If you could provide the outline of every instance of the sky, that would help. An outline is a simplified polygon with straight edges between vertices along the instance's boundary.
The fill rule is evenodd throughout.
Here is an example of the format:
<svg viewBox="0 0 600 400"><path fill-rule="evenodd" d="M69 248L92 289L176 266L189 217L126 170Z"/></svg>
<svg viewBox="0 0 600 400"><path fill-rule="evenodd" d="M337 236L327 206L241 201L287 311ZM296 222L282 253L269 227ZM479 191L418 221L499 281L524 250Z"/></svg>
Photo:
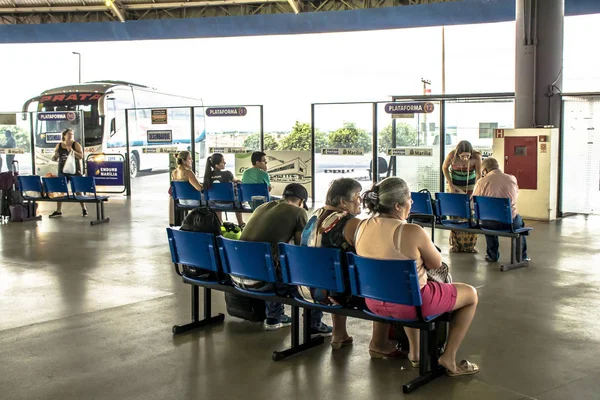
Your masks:
<svg viewBox="0 0 600 400"><path fill-rule="evenodd" d="M442 93L442 31L441 27L342 33L174 40L0 45L0 52L3 56L2 71L3 78L0 111L19 111L26 100L50 88L78 82L78 61L74 51L82 54L82 81L109 79L130 81L154 87L165 92L202 98L206 105L235 105L264 104L265 131L290 130L296 120L310 123L310 104L319 102L386 101L393 95L417 95L422 93L421 77L431 80L432 94ZM514 92L515 22L446 27L446 93ZM584 37L600 37L600 15L565 18L565 64L563 76L563 91L600 91L600 56L582 45ZM316 110L316 125L324 131L336 129L345 121L351 121L364 128L372 126L370 105L349 106L318 106ZM452 118L460 125L472 125L481 111L460 106ZM258 118L230 119L231 130L255 129ZM504 112L498 119L512 121L512 114Z"/></svg>

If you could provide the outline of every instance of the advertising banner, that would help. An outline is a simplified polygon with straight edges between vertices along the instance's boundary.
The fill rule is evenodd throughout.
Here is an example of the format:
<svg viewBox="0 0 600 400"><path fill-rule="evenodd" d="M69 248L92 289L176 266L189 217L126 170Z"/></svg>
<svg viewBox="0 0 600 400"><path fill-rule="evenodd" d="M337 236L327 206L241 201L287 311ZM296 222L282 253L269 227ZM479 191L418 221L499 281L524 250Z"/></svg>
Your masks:
<svg viewBox="0 0 600 400"><path fill-rule="evenodd" d="M312 168L312 160L311 151L265 151L267 160L267 171L273 188L269 194L276 196L281 196L286 185L290 183L298 183L303 185L312 199L312 195L311 185L313 177ZM241 180L243 172L247 169L252 167L251 162L251 153L235 154L235 176Z"/></svg>
<svg viewBox="0 0 600 400"><path fill-rule="evenodd" d="M119 154L110 155L106 154L100 154L96 155L91 155L87 160L87 175L96 178L96 185L101 186L124 186L125 184L124 176L125 170L125 164L123 156Z"/></svg>

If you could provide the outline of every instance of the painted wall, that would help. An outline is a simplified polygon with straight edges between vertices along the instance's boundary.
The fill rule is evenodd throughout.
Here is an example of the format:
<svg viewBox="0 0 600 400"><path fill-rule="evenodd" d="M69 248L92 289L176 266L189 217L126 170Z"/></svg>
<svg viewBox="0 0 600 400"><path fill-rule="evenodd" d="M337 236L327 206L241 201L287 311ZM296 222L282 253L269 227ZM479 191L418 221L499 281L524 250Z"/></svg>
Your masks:
<svg viewBox="0 0 600 400"><path fill-rule="evenodd" d="M559 130L555 128L547 129L545 128L533 129L508 129L504 130L504 137L521 137L534 136L538 137L537 148L538 165L537 178L537 190L519 189L519 194L517 204L517 208L520 215L525 219L530 219L547 221L556 219L557 210L558 170L559 154L558 152ZM503 170L505 155L504 138L501 138L496 132L493 142L493 153L498 162ZM539 135L548 135L548 142L544 143L539 142ZM545 152L542 149L545 143Z"/></svg>

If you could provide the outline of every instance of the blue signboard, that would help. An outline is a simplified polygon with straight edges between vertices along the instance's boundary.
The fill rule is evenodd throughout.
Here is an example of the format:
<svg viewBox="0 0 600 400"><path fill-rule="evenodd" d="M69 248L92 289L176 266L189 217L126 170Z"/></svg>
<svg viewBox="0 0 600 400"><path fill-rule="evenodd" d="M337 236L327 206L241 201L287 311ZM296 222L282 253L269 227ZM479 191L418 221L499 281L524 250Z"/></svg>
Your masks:
<svg viewBox="0 0 600 400"><path fill-rule="evenodd" d="M125 165L123 156L119 154L120 155L102 155L92 156L87 159L87 175L95 178L96 185L101 186L124 186L125 183L124 178Z"/></svg>
<svg viewBox="0 0 600 400"><path fill-rule="evenodd" d="M434 103L430 102L412 102L410 103L387 103L385 106L385 112L389 114L405 114L426 113L430 113L434 111Z"/></svg>
<svg viewBox="0 0 600 400"><path fill-rule="evenodd" d="M75 121L77 118L77 113L70 111L68 112L39 112L37 115L38 120L43 121L53 120L52 121L60 120Z"/></svg>
<svg viewBox="0 0 600 400"><path fill-rule="evenodd" d="M206 109L206 116L210 117L227 116L243 116L247 115L247 109L244 107L212 107Z"/></svg>

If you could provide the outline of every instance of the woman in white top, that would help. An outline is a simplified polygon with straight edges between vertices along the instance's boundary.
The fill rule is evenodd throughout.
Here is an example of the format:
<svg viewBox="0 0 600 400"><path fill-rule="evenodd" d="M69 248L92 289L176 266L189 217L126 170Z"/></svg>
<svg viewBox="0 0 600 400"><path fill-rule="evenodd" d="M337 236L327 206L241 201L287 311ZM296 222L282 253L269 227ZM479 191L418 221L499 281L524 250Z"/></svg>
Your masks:
<svg viewBox="0 0 600 400"><path fill-rule="evenodd" d="M459 283L441 283L427 280L427 269L436 269L442 266L441 256L425 230L419 225L406 223L406 219L409 215L412 202L409 188L401 178L389 177L374 186L363 195L363 204L373 216L359 224L355 245L357 254L364 257L386 260L415 260L421 291L423 316L430 316L452 311L453 315L449 330L449 334L444 353L439 359L439 363L446 368L449 376L469 375L477 373L479 369L477 365L464 360L456 364L456 353L474 317L478 301L476 289L470 285ZM369 309L378 315L400 319L416 319L415 307L367 299L366 304ZM410 344L409 359L416 368L419 364L419 330L411 328L405 328Z"/></svg>

